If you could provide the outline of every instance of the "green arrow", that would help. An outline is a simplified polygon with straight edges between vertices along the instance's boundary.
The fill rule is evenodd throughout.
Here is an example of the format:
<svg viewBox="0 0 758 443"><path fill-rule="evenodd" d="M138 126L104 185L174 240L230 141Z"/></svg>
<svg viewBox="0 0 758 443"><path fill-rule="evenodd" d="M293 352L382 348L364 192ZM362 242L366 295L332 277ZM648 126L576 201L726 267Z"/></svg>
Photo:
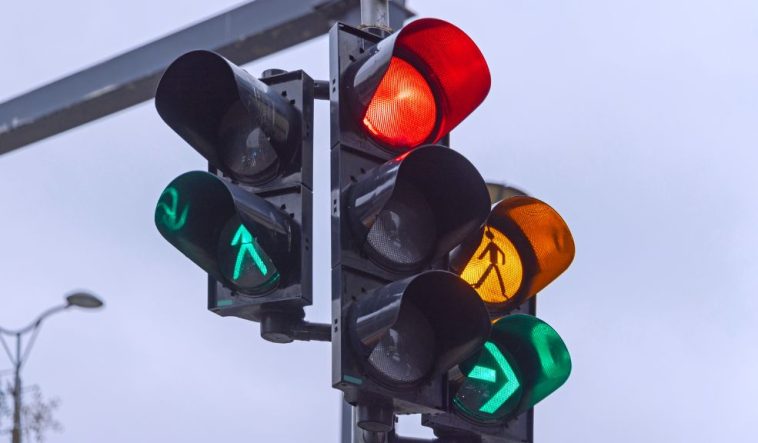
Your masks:
<svg viewBox="0 0 758 443"><path fill-rule="evenodd" d="M186 222L189 206L190 205L185 206L180 216L177 219L177 214L179 199L178 190L172 186L166 188L161 195L161 200L164 194L168 194L171 199L171 206L162 201L159 200L158 207L162 208L164 212L162 221L166 227L171 230L176 231L182 228Z"/></svg>
<svg viewBox="0 0 758 443"><path fill-rule="evenodd" d="M505 384L479 409L482 412L492 414L507 401L520 386L519 382L511 366L505 357L494 343L487 341L484 348L489 352L504 375L506 380ZM475 366L468 376L477 379L494 383L496 380L496 369L479 366Z"/></svg>
<svg viewBox="0 0 758 443"><path fill-rule="evenodd" d="M530 335L544 373L547 377L556 378L560 378L563 374L563 369L554 358L549 340L553 331L547 324L539 323L533 328Z"/></svg>
<svg viewBox="0 0 758 443"><path fill-rule="evenodd" d="M496 370L489 368L476 365L467 376L470 378L481 380L494 383L496 380Z"/></svg>
<svg viewBox="0 0 758 443"><path fill-rule="evenodd" d="M254 238L244 225L240 224L231 243L231 246L236 246L240 243L240 248L237 255L233 277L234 281L239 278L246 253L249 253L253 261L262 275L264 276L268 273L268 269L255 248L254 242Z"/></svg>

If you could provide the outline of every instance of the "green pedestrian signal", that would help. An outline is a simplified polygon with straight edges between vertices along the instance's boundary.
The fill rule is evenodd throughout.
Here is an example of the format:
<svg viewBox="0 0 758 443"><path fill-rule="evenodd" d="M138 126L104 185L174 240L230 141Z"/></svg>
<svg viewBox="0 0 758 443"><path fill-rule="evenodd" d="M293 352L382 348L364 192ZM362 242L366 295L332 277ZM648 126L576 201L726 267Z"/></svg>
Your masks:
<svg viewBox="0 0 758 443"><path fill-rule="evenodd" d="M258 78L217 53L199 50L180 55L163 73L155 93L155 107L163 121L208 162L208 172L192 171L175 178L162 193L155 209L155 225L164 238L208 274L207 308L220 316L233 316L261 323L261 334L265 339L282 343L292 341L294 336L288 328L303 322L304 310L312 301L312 193L314 80L302 71L267 70Z"/></svg>
<svg viewBox="0 0 758 443"><path fill-rule="evenodd" d="M219 261L221 270L225 277L230 280L239 288L255 294L262 293L276 285L280 278L279 272L267 253L259 244L258 240L242 222L235 216L224 229L220 238L219 251Z"/></svg>
<svg viewBox="0 0 758 443"><path fill-rule="evenodd" d="M251 193L243 192L236 186L210 173L199 171L193 171L177 177L163 190L155 209L155 223L160 233L190 259L216 279L235 291L249 295L261 295L274 289L286 278L294 277L299 270L292 265L298 250L296 226L291 218L267 201ZM282 267L289 273L286 277L281 274Z"/></svg>
<svg viewBox="0 0 758 443"><path fill-rule="evenodd" d="M231 243L231 246L235 246L240 245L235 264L233 280L239 279L242 267L245 257L249 254L258 268L258 269L264 277L268 271L266 265L264 264L253 243L254 239L248 230L241 223Z"/></svg>

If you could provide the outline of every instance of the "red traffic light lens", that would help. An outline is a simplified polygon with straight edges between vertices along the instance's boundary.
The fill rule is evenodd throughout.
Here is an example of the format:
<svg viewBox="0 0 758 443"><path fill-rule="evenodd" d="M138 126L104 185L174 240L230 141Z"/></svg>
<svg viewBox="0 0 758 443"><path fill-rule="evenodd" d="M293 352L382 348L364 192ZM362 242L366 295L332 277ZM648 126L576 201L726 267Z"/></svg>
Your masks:
<svg viewBox="0 0 758 443"><path fill-rule="evenodd" d="M425 144L437 142L466 118L485 98L490 88L491 80L488 66L479 48L462 30L447 22L435 19L422 19L411 23L373 47L346 72L350 77L344 79L347 98L355 112L353 116L368 136L387 149L393 151L406 151Z"/></svg>
<svg viewBox="0 0 758 443"><path fill-rule="evenodd" d="M485 58L471 38L460 29L450 23L436 19L427 18L412 22L401 30L397 38L395 51L410 54L415 66L427 75L427 80L431 83L439 108L439 121L430 141L435 142L448 133L466 118L484 99L488 93L491 85L491 78Z"/></svg>
<svg viewBox="0 0 758 443"><path fill-rule="evenodd" d="M390 147L395 148L415 147L425 141L430 135L434 128L437 117L437 108L434 96L428 83L418 70L409 63L397 57L392 57L389 66L369 104L362 122L367 130L376 138Z"/></svg>

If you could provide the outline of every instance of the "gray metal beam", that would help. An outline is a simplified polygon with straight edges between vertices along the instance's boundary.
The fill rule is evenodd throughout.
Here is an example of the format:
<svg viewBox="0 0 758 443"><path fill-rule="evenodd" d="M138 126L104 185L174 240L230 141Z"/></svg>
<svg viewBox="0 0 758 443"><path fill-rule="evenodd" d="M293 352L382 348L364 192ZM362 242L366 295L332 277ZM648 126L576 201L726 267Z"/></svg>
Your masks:
<svg viewBox="0 0 758 443"><path fill-rule="evenodd" d="M218 52L237 64L247 63L326 33L336 20L356 24L360 19L359 0L257 0L231 10L24 94L0 104L0 155L129 107L154 97L156 85L165 69L177 56L194 49L208 49ZM405 0L401 0L392 7L393 23L401 23L413 14L404 7Z"/></svg>

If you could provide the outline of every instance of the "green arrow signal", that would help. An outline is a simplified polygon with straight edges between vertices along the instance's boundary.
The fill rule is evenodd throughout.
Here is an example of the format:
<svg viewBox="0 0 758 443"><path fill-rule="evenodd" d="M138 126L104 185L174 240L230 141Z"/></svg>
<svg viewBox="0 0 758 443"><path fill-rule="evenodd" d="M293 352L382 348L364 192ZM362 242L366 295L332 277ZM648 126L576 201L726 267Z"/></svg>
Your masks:
<svg viewBox="0 0 758 443"><path fill-rule="evenodd" d="M173 231L176 231L182 228L185 224L187 219L189 204L185 206L180 216L177 217L178 210L179 196L177 189L172 186L167 187L161 195L161 200L164 195L168 194L171 200L171 205L159 200L158 207L163 209L164 212L162 220L164 225L169 229Z"/></svg>
<svg viewBox="0 0 758 443"><path fill-rule="evenodd" d="M505 357L495 344L489 341L484 344L485 348L490 354L505 378L505 383L479 410L486 413L492 414L506 402L520 386L520 384L513 369ZM477 365L469 372L468 377L494 383L497 381L497 370Z"/></svg>
<svg viewBox="0 0 758 443"><path fill-rule="evenodd" d="M493 369L476 365L467 376L470 378L481 380L494 383L496 380L496 371Z"/></svg>

